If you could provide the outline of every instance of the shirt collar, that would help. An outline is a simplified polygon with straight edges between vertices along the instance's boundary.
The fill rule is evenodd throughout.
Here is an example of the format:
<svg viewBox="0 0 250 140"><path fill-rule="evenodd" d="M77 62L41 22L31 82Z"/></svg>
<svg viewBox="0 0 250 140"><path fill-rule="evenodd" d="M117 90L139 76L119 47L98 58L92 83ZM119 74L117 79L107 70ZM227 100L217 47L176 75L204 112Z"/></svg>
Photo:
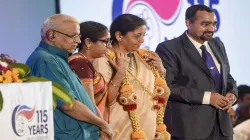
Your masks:
<svg viewBox="0 0 250 140"><path fill-rule="evenodd" d="M61 57L66 61L67 61L68 57L68 52L67 52L56 47L50 45L42 41L40 41L39 47L40 47L44 49L45 49L51 53L55 55L57 55Z"/></svg>
<svg viewBox="0 0 250 140"><path fill-rule="evenodd" d="M200 49L201 46L204 45L207 47L208 47L208 41L206 41L202 44L198 42L193 39L188 35L187 31L186 30L186 34L190 41L192 42L196 49Z"/></svg>

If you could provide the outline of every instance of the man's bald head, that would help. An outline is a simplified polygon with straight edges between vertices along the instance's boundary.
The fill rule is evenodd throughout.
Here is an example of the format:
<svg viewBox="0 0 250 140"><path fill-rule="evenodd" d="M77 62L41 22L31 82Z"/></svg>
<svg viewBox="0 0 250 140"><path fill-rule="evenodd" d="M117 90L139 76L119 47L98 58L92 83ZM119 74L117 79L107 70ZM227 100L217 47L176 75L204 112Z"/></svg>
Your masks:
<svg viewBox="0 0 250 140"><path fill-rule="evenodd" d="M51 30L56 30L60 29L63 24L71 23L75 23L79 24L78 20L75 18L71 16L63 14L55 14L47 18L43 24L41 31L41 34L42 40L46 39L46 34L48 30L53 29Z"/></svg>

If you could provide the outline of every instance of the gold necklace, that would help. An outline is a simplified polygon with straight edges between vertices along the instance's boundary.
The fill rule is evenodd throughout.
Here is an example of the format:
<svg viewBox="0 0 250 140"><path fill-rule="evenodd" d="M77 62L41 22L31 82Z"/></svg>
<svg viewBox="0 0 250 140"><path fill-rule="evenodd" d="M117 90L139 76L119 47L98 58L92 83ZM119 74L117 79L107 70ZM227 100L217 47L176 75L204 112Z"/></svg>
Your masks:
<svg viewBox="0 0 250 140"><path fill-rule="evenodd" d="M151 97L154 97L155 95L155 93L151 92L150 91L137 77L138 76L135 76L129 69L128 72L132 77L133 75L133 77L137 83L141 86L144 91L148 93Z"/></svg>
<svg viewBox="0 0 250 140"><path fill-rule="evenodd" d="M85 58L87 59L87 58L82 52L78 52L78 54L79 54Z"/></svg>

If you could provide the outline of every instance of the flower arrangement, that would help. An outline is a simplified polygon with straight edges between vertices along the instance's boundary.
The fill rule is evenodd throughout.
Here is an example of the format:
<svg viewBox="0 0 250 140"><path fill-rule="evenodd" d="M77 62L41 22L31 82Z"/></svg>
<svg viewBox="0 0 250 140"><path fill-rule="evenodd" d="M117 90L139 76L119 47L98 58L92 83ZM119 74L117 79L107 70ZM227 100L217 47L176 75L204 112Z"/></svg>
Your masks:
<svg viewBox="0 0 250 140"><path fill-rule="evenodd" d="M9 55L5 54L0 54L0 59L2 62L6 62L8 64L13 63L17 63L17 60L10 57Z"/></svg>
<svg viewBox="0 0 250 140"><path fill-rule="evenodd" d="M10 83L15 82L20 83L23 81L19 79L19 73L17 69L15 68L11 68L9 64L12 63L16 63L16 60L15 59L11 59L8 55L4 54L1 54L0 57L0 83Z"/></svg>
<svg viewBox="0 0 250 140"><path fill-rule="evenodd" d="M6 54L0 54L0 84L16 83L29 82L38 82L51 81L47 79L42 77L30 76L26 76L29 74L30 70L30 69L27 65L20 63L16 63L18 62L14 59L13 59ZM66 103L70 105L71 108L73 104L73 100L72 98L69 94L63 87L58 84L52 81L53 103L54 108L56 108L56 100L57 98ZM3 97L0 90L0 111L2 110L3 106L3 101L4 103Z"/></svg>

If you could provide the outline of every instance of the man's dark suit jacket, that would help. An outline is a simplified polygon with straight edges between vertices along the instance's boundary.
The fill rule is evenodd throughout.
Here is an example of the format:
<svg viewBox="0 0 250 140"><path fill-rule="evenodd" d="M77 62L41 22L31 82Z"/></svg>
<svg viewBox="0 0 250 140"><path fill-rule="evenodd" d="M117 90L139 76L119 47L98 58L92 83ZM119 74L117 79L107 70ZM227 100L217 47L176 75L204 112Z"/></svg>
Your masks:
<svg viewBox="0 0 250 140"><path fill-rule="evenodd" d="M189 39L185 32L181 36L172 40L162 42L157 47L156 51L161 58L164 66L167 71L166 76L166 80L171 91L168 104L166 109L164 121L167 126L168 130L173 137L178 137L196 139L203 139L209 136L213 129L214 123L218 123L215 120L217 113L219 122L219 125L224 136L233 136L233 131L231 121L229 115L226 111L220 110L216 113L216 108L209 105L203 105L202 102L205 91L213 91L215 88L215 83L210 73L198 51ZM236 82L230 74L230 68L226 52L223 44L220 40L212 39L208 41L208 43L221 66L222 82L222 92L221 94L225 96L227 92L233 93L237 96Z"/></svg>

